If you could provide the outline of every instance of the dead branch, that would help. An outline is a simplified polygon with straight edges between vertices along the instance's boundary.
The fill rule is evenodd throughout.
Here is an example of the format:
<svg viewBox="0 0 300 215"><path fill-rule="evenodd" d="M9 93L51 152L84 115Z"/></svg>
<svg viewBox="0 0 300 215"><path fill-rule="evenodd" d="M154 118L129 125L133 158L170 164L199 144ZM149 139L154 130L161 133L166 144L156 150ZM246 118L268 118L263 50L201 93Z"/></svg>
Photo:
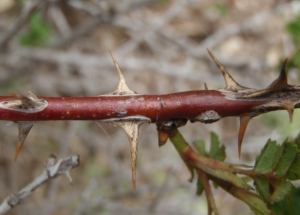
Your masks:
<svg viewBox="0 0 300 215"><path fill-rule="evenodd" d="M79 156L76 154L64 159L60 159L60 160L56 162L54 156L50 157L46 164L46 168L41 175L40 175L33 180L33 181L18 192L12 194L3 201L0 206L0 215L4 214L17 205L24 199L28 196L32 194L35 190L43 184L56 177L65 174L69 179L71 184L72 182L69 172L72 169L78 166L79 164Z"/></svg>

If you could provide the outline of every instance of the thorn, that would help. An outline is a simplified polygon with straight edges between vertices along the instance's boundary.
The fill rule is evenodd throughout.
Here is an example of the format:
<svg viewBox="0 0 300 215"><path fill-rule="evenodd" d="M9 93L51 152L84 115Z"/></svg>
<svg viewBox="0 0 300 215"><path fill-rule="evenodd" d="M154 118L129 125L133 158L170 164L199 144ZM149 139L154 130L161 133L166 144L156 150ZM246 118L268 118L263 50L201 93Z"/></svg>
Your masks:
<svg viewBox="0 0 300 215"><path fill-rule="evenodd" d="M208 52L211 57L220 70L225 80L226 87L225 88L226 90L235 91L243 89L247 89L247 88L240 85L236 82L228 72L221 64L209 49L207 49Z"/></svg>
<svg viewBox="0 0 300 215"><path fill-rule="evenodd" d="M132 169L132 181L134 192L135 194L136 192L136 168L137 162L138 144L138 132L139 126L142 124L139 122L131 121L128 121L124 122L114 122L113 124L120 126L126 133L130 143L131 156L132 164L131 163Z"/></svg>
<svg viewBox="0 0 300 215"><path fill-rule="evenodd" d="M270 84L266 89L267 92L271 92L278 91L284 89L288 87L287 78L286 67L288 59L286 58L283 64L279 75L277 79Z"/></svg>
<svg viewBox="0 0 300 215"><path fill-rule="evenodd" d="M241 151L242 143L245 131L249 122L251 118L249 114L245 115L244 115L240 117L240 125L238 137L238 153L240 159Z"/></svg>
<svg viewBox="0 0 300 215"><path fill-rule="evenodd" d="M107 122L111 124L116 126L120 126L126 133L130 143L131 152L132 166L132 181L134 192L135 194L136 192L136 166L137 162L138 142L138 134L139 126L143 124L144 123L149 123L152 121L148 118L143 116L137 116L139 115L135 116L119 118L112 118L108 120L100 120L103 122Z"/></svg>
<svg viewBox="0 0 300 215"><path fill-rule="evenodd" d="M207 84L204 82L204 86L205 90L208 90Z"/></svg>
<svg viewBox="0 0 300 215"><path fill-rule="evenodd" d="M294 104L292 103L286 103L288 104L284 104L283 103L282 108L286 109L289 115L290 123L292 123L293 116L294 110Z"/></svg>
<svg viewBox="0 0 300 215"><path fill-rule="evenodd" d="M14 162L16 162L18 158L18 156L23 145L29 132L33 126L34 122L30 121L19 121L18 124L19 134L18 138L18 142L14 158Z"/></svg>
<svg viewBox="0 0 300 215"><path fill-rule="evenodd" d="M284 89L288 89L289 87L287 80L286 66L287 66L288 59L286 58L283 64L279 75L277 79L272 82L266 89L260 90L256 92L252 93L247 96L244 96L244 98L248 98L262 96L267 94L270 93L276 92ZM294 107L293 108L294 110Z"/></svg>
<svg viewBox="0 0 300 215"><path fill-rule="evenodd" d="M169 137L169 134L168 133L161 130L158 130L158 143L159 147L160 147L166 144L167 141Z"/></svg>
<svg viewBox="0 0 300 215"><path fill-rule="evenodd" d="M109 51L116 68L118 72L119 76L120 79L119 84L116 90L109 94L117 95L132 94L137 94L134 91L130 90L127 84L126 83L125 77L124 76L120 69L119 65L118 64L111 51Z"/></svg>

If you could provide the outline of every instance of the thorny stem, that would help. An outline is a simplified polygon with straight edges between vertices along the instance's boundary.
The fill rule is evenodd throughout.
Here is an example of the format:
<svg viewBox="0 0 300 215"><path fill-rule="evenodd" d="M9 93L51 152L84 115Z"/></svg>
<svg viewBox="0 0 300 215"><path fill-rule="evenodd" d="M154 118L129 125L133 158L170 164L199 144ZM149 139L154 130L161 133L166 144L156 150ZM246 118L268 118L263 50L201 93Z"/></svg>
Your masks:
<svg viewBox="0 0 300 215"><path fill-rule="evenodd" d="M134 190L136 186L135 176L137 152L138 128L143 123L156 123L159 136L159 146L163 145L169 137L174 138L169 132L170 128L177 133L177 127L183 126L188 120L192 122L199 121L205 123L213 123L225 117L232 116L240 117L241 123L238 139L238 148L240 153L243 138L247 125L251 118L263 113L282 109L287 110L291 120L292 118L293 110L300 107L300 86L295 86L289 85L287 81L286 68L287 61L285 61L281 70L279 77L274 81L265 89L261 90L257 90L245 87L238 84L210 51L207 51L219 68L225 80L226 87L221 90L203 90L183 92L164 95L145 95L136 93L128 88L125 79L115 58L111 53L114 63L119 74L120 80L118 88L114 91L106 95L91 97L71 97L67 98L63 97L37 97L30 92L28 96L18 95L11 92L12 96L0 96L0 120L5 120L18 122L19 126L19 140L15 158L16 161L19 152L32 126L34 121L63 120L98 120L116 125L122 127L127 134L131 146L132 168L132 178ZM213 171L208 173L220 174L213 169L223 169L227 171L227 179L232 181L233 173L231 168L221 162L217 162L208 168L203 163L211 165L210 159L204 157L199 158L189 145L185 148L178 148L181 155L198 164L203 171ZM247 186L240 181L234 180L238 185L247 189ZM191 168L185 158L184 160L191 171Z"/></svg>
<svg viewBox="0 0 300 215"><path fill-rule="evenodd" d="M105 120L115 118L121 118L133 116L143 116L149 118L152 123L162 122L174 119L185 119L193 121L200 121L208 123L216 121L227 116L239 116L245 113L253 112L266 111L262 106L273 100L233 100L226 97L226 92L223 93L215 90L203 90L201 91L193 91L162 95L136 95L84 97L39 97L48 102L48 106L42 111L31 114L25 110L21 112L17 110L7 109L0 109L0 119L12 121L38 121L61 120ZM0 96L0 102L8 102L16 99L15 97Z"/></svg>

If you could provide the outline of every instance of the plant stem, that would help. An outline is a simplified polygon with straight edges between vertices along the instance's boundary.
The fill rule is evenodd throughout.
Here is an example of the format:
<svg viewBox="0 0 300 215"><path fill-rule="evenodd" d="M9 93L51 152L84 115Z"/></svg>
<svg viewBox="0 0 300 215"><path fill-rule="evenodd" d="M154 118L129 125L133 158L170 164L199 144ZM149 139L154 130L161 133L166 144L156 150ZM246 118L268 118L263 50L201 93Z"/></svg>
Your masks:
<svg viewBox="0 0 300 215"><path fill-rule="evenodd" d="M231 116L239 116L246 113L252 113L256 115L260 113L283 108L277 107L266 107L266 103L273 101L269 99L230 99L226 98L227 93L223 93L213 90L204 90L200 91L192 91L163 95L124 95L120 96L115 95L91 97L42 97L38 99L45 99L48 103L47 108L42 111L35 113L28 113L16 110L12 111L7 109L0 108L0 119L12 121L36 121L59 120L102 120L134 116L143 116L148 118L153 122L167 121L176 118L207 123L215 122L224 117ZM1 96L0 103L16 100L15 96Z"/></svg>
<svg viewBox="0 0 300 215"><path fill-rule="evenodd" d="M211 215L213 212L214 214L215 215L219 215L218 211L216 207L212 192L211 187L209 183L208 178L206 173L199 169L197 169L197 174L204 187L205 192L207 200L208 210L208 214Z"/></svg>

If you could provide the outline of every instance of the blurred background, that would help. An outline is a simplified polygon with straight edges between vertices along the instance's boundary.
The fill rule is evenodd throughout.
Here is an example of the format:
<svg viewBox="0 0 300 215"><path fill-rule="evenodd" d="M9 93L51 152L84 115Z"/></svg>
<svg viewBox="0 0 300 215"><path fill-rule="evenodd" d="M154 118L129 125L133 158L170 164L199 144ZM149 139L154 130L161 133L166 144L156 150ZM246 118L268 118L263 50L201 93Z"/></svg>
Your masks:
<svg viewBox="0 0 300 215"><path fill-rule="evenodd" d="M9 91L25 94L30 91L39 96L94 96L108 93L116 89L118 82L118 75L109 54L109 49L113 52L130 88L135 91L144 94L164 94L183 91L204 89L204 81L210 89L223 88L225 84L221 74L207 54L206 48L210 49L240 85L260 89L269 85L278 75L281 64L285 58L289 58L289 84L299 84L300 54L300 2L284 0L263 0L259 1L237 0L218 1L200 0L0 0L0 96L8 95ZM92 214L195 215L206 215L207 211L205 196L196 196L196 180L192 183L187 182L191 176L170 142L159 149L155 125L143 125L140 130L137 175L137 194L134 196L131 181L131 165L129 144L126 135L121 129L106 124L89 121L56 121L36 123L28 136L17 163L12 163L17 141L18 130L16 125L6 126L7 122L0 121L0 201L29 183L43 171L45 162L50 154L54 154L60 159L75 153L80 155L81 163L79 167L71 171L73 187L66 177L62 176L41 187L7 214L37 214L41 215L64 214L85 215ZM269 137L279 141L297 135L300 125L300 113L295 111L293 123L289 123L288 114L283 110L257 117L251 121L245 135L241 159L238 159L237 148L238 118L226 118L213 124L189 123L180 129L188 142L204 139L209 147L210 135L212 131L218 134L221 142L226 146L227 157L226 161L253 165L256 157ZM248 207L220 189L215 189L214 196L221 215L252 214Z"/></svg>

